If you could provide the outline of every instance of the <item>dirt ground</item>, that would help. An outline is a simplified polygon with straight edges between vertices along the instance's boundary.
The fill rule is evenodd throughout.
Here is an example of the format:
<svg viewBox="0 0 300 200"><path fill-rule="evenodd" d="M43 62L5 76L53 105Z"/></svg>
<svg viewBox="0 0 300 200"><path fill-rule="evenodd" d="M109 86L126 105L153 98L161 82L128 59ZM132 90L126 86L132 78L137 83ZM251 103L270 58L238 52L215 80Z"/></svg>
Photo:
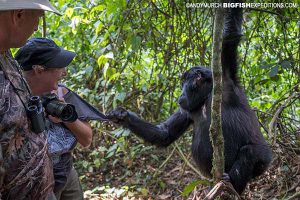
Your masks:
<svg viewBox="0 0 300 200"><path fill-rule="evenodd" d="M164 149L159 149L154 147L138 156L133 160L127 160L123 162L112 163L116 158L106 162L99 169L92 172L79 171L85 192L85 199L96 200L100 199L107 200L115 199L146 200L160 200L171 199L178 200L185 199L192 200L203 199L211 187L199 185L186 197L182 197L182 192L187 185L192 182L199 179L196 173L183 161L178 152L174 151L172 156L167 159L167 155L171 153L172 148ZM300 199L300 154L295 152L291 149L276 144L273 148L273 161L268 171L259 177L249 183L245 191L241 197L246 200L261 199L261 200L268 199ZM84 157L84 154L77 152L77 158ZM193 165L188 150L185 153Z"/></svg>

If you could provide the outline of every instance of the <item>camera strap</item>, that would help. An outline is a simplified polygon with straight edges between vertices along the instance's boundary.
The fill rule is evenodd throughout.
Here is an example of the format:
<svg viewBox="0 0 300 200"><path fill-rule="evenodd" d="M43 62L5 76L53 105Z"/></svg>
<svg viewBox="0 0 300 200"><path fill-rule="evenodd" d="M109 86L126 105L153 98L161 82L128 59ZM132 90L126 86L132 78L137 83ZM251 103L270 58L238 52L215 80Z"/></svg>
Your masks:
<svg viewBox="0 0 300 200"><path fill-rule="evenodd" d="M65 86L61 84L59 84L59 87L63 87L67 89L69 92L63 96L66 102L71 104L74 105L78 114L78 119L86 121L91 120L108 121L108 119L105 114L101 113L100 111L90 104L83 99L77 94L70 89Z"/></svg>

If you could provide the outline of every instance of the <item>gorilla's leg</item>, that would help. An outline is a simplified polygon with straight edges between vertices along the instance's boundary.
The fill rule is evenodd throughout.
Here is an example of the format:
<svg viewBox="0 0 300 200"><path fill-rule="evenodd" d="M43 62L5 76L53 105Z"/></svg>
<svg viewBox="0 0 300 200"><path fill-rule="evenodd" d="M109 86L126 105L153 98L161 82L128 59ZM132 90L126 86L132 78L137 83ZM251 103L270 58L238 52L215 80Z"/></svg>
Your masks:
<svg viewBox="0 0 300 200"><path fill-rule="evenodd" d="M238 193L241 194L244 190L248 181L250 181L250 179L262 174L267 168L272 159L272 154L268 146L266 145L246 145L240 149L237 160L236 160L231 169L229 172L230 181Z"/></svg>

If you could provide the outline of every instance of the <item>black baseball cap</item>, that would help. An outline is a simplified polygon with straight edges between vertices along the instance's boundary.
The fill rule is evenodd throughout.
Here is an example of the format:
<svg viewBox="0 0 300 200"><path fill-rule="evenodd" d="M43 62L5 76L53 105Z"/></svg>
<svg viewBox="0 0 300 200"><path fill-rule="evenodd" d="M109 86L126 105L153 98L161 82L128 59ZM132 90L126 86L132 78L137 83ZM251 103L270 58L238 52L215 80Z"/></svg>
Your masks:
<svg viewBox="0 0 300 200"><path fill-rule="evenodd" d="M26 44L17 51L15 58L21 66L24 71L32 70L32 65L41 65L47 68L63 68L69 65L73 59L76 55L76 53L71 51L66 50L56 45L56 44L53 40L45 38L33 38L28 40Z"/></svg>

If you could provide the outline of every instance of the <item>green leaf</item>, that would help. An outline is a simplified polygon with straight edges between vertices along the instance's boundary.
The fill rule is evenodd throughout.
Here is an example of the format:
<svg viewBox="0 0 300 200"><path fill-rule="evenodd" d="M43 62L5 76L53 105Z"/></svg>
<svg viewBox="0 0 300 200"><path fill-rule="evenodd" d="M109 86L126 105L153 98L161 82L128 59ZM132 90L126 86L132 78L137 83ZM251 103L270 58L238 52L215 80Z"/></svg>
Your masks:
<svg viewBox="0 0 300 200"><path fill-rule="evenodd" d="M108 149L106 158L108 158L112 156L114 154L118 147L118 144L113 144L115 145L110 146L110 148Z"/></svg>
<svg viewBox="0 0 300 200"><path fill-rule="evenodd" d="M269 82L271 80L269 79L265 79L261 80L257 80L256 79L255 84L263 85Z"/></svg>
<svg viewBox="0 0 300 200"><path fill-rule="evenodd" d="M272 81L276 81L280 80L280 76L278 75L276 75L272 77L271 78Z"/></svg>
<svg viewBox="0 0 300 200"><path fill-rule="evenodd" d="M273 77L277 75L278 74L278 70L279 68L277 64L276 66L272 68L269 74L270 77Z"/></svg>
<svg viewBox="0 0 300 200"><path fill-rule="evenodd" d="M291 62L289 60L285 60L280 63L283 68L287 69L291 68Z"/></svg>
<svg viewBox="0 0 300 200"><path fill-rule="evenodd" d="M104 152L107 151L107 148L102 146L100 146L100 148L99 146L97 150L100 152Z"/></svg>
<svg viewBox="0 0 300 200"><path fill-rule="evenodd" d="M260 68L263 69L267 69L275 65L277 63L270 63L272 64L261 65Z"/></svg>
<svg viewBox="0 0 300 200"><path fill-rule="evenodd" d="M121 74L118 72L114 73L111 77L110 75L109 80L114 80L119 78ZM123 89L119 90L119 91L123 91L121 90Z"/></svg>
<svg viewBox="0 0 300 200"><path fill-rule="evenodd" d="M105 69L107 69L105 72L105 78L111 79L110 78L116 73L117 73L115 68L109 67L109 66Z"/></svg>
<svg viewBox="0 0 300 200"><path fill-rule="evenodd" d="M86 73L89 77L93 71L93 67L91 66L89 66L85 68Z"/></svg>
<svg viewBox="0 0 300 200"><path fill-rule="evenodd" d="M98 58L97 62L99 66L100 66L104 65L107 61L107 58L103 55L102 55Z"/></svg>
<svg viewBox="0 0 300 200"><path fill-rule="evenodd" d="M205 185L206 186L210 185L210 182L207 180L196 180L190 183L186 186L185 187L183 190L182 195L183 197L187 197L189 194L189 193L193 191L195 187L201 184L201 185Z"/></svg>
<svg viewBox="0 0 300 200"><path fill-rule="evenodd" d="M88 168L89 164L90 163L86 161L82 161L82 165L84 168Z"/></svg>
<svg viewBox="0 0 300 200"><path fill-rule="evenodd" d="M159 162L159 159L157 155L151 154L151 157L155 160Z"/></svg>
<svg viewBox="0 0 300 200"><path fill-rule="evenodd" d="M101 30L103 26L103 23L101 21L97 21L95 25L96 27L96 32L95 36L97 36Z"/></svg>
<svg viewBox="0 0 300 200"><path fill-rule="evenodd" d="M131 132L127 129L121 128L119 128L111 132L115 135L114 136L118 137L123 136L128 136L130 133Z"/></svg>
<svg viewBox="0 0 300 200"><path fill-rule="evenodd" d="M65 12L64 11L64 15L68 17L69 18L71 18L74 12L74 9L72 8L67 8Z"/></svg>
<svg viewBox="0 0 300 200"><path fill-rule="evenodd" d="M110 52L106 54L105 57L109 59L114 59L114 55L113 52Z"/></svg>
<svg viewBox="0 0 300 200"><path fill-rule="evenodd" d="M147 188L140 188L140 192L141 192L143 196L148 196L148 194L149 192Z"/></svg>
<svg viewBox="0 0 300 200"><path fill-rule="evenodd" d="M165 189L166 187L166 183L165 183L162 181L160 181L159 184L162 189Z"/></svg>
<svg viewBox="0 0 300 200"><path fill-rule="evenodd" d="M116 99L122 102L123 102L126 97L126 92L121 92L117 93L117 95L115 97Z"/></svg>
<svg viewBox="0 0 300 200"><path fill-rule="evenodd" d="M94 160L94 163L97 168L98 168L102 165L101 164L100 158L99 160L98 158Z"/></svg>
<svg viewBox="0 0 300 200"><path fill-rule="evenodd" d="M119 128L113 131L112 132L114 136L119 137L121 134L122 136L122 134L124 130L123 128Z"/></svg>
<svg viewBox="0 0 300 200"><path fill-rule="evenodd" d="M104 5L99 5L95 7L91 10L91 13L93 13L97 11L101 12L105 10L106 6Z"/></svg>
<svg viewBox="0 0 300 200"><path fill-rule="evenodd" d="M142 39L140 38L142 37L136 36L134 37L133 37L131 41L132 47L132 48L135 52L139 47L141 43Z"/></svg>

